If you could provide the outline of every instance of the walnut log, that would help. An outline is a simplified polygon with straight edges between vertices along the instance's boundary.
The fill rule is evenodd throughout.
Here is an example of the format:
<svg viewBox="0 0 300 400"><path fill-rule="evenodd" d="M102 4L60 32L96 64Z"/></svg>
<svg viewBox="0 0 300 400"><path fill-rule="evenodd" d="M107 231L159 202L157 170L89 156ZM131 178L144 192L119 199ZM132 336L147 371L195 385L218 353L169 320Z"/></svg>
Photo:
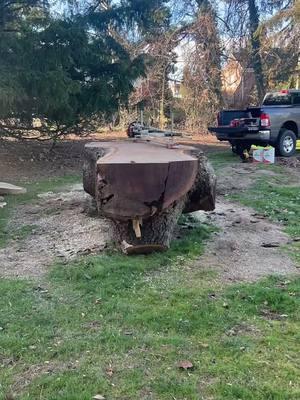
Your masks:
<svg viewBox="0 0 300 400"><path fill-rule="evenodd" d="M115 228L116 238L126 252L147 252L168 248L175 225L182 212L189 212L201 209L210 210L214 208L215 200L215 176L213 171L202 152L197 150L192 147L135 139L124 141L98 142L90 143L85 146L85 156L83 172L84 190L95 198L98 212L111 220Z"/></svg>

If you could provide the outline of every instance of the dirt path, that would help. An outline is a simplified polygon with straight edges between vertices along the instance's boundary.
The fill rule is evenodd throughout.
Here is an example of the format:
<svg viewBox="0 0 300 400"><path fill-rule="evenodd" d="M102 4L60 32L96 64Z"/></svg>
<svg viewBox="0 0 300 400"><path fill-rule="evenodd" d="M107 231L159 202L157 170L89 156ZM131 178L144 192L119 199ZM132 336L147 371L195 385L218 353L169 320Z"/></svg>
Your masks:
<svg viewBox="0 0 300 400"><path fill-rule="evenodd" d="M20 207L16 210L7 230L17 230L26 227L30 231L25 239L11 240L6 248L0 250L0 276L6 276L38 278L46 272L49 266L58 260L63 261L69 261L79 256L99 252L105 248L110 240L109 227L105 219L89 216L84 210L87 204L88 196L84 194L81 184L72 186L68 191L57 193L47 193L41 194L37 202Z"/></svg>
<svg viewBox="0 0 300 400"><path fill-rule="evenodd" d="M269 179L278 176L273 170L261 169L254 164L247 164L236 163L218 170L217 203L215 211L208 213L199 212L194 215L201 220L211 223L220 229L207 245L205 253L199 260L199 265L217 270L223 281L253 281L265 276L276 274L283 275L300 273L295 263L282 248L292 240L283 231L283 227L258 214L252 209L226 200L229 194L238 193L248 188L254 183L254 179L260 178ZM291 185L300 185L299 164L296 168L288 166L286 172Z"/></svg>
<svg viewBox="0 0 300 400"><path fill-rule="evenodd" d="M265 219L249 208L240 206L235 203L228 202L221 198L218 202L215 211L204 215L199 212L198 217L211 223L219 228L218 232L214 234L213 238L207 245L205 253L199 260L199 265L217 270L222 280L234 282L239 281L254 281L265 276L277 274L281 275L296 274L300 272L291 259L280 247L289 243L290 239L282 230L282 227Z"/></svg>

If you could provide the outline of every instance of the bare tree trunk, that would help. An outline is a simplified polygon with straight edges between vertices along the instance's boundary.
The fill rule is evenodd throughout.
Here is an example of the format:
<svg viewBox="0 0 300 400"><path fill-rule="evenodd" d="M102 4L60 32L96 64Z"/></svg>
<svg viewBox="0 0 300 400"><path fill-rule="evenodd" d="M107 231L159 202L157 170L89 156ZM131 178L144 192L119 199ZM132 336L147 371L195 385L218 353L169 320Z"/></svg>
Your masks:
<svg viewBox="0 0 300 400"><path fill-rule="evenodd" d="M160 129L164 129L165 127L165 117L164 113L165 101L165 93L166 75L166 68L164 67L163 71L162 84L162 88L160 104L159 119L159 125Z"/></svg>
<svg viewBox="0 0 300 400"><path fill-rule="evenodd" d="M251 35L252 55L252 63L255 75L256 80L256 84L258 96L260 101L263 99L265 92L265 85L263 69L261 56L260 52L261 48L261 44L259 36L257 31L259 26L259 14L257 5L255 0L248 0L249 14L250 31Z"/></svg>

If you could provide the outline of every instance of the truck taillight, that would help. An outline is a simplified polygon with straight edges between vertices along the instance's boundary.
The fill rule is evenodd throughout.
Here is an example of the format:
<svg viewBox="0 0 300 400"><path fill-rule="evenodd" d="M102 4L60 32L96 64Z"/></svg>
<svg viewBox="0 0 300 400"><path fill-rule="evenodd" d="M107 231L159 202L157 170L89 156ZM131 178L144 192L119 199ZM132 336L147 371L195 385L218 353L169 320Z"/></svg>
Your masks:
<svg viewBox="0 0 300 400"><path fill-rule="evenodd" d="M269 114L266 113L262 113L260 116L260 123L262 127L270 127L271 123L270 125L270 118Z"/></svg>
<svg viewBox="0 0 300 400"><path fill-rule="evenodd" d="M240 124L240 120L238 119L233 119L230 123L230 127L238 127Z"/></svg>

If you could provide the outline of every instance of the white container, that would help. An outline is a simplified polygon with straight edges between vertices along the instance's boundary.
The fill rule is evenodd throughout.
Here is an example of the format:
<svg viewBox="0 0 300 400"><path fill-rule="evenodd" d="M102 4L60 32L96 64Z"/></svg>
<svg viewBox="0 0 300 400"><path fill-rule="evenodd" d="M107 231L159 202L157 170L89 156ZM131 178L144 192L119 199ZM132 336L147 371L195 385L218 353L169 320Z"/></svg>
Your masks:
<svg viewBox="0 0 300 400"><path fill-rule="evenodd" d="M269 147L264 148L263 155L263 163L268 164L274 164L275 162L275 148L271 146L267 146Z"/></svg>
<svg viewBox="0 0 300 400"><path fill-rule="evenodd" d="M253 151L253 162L256 162L268 164L274 164L275 162L275 149L271 146L264 147L256 146Z"/></svg>
<svg viewBox="0 0 300 400"><path fill-rule="evenodd" d="M253 162L261 162L261 163L263 162L263 158L264 148L262 147L256 146L253 150L253 154L252 152L253 158Z"/></svg>

